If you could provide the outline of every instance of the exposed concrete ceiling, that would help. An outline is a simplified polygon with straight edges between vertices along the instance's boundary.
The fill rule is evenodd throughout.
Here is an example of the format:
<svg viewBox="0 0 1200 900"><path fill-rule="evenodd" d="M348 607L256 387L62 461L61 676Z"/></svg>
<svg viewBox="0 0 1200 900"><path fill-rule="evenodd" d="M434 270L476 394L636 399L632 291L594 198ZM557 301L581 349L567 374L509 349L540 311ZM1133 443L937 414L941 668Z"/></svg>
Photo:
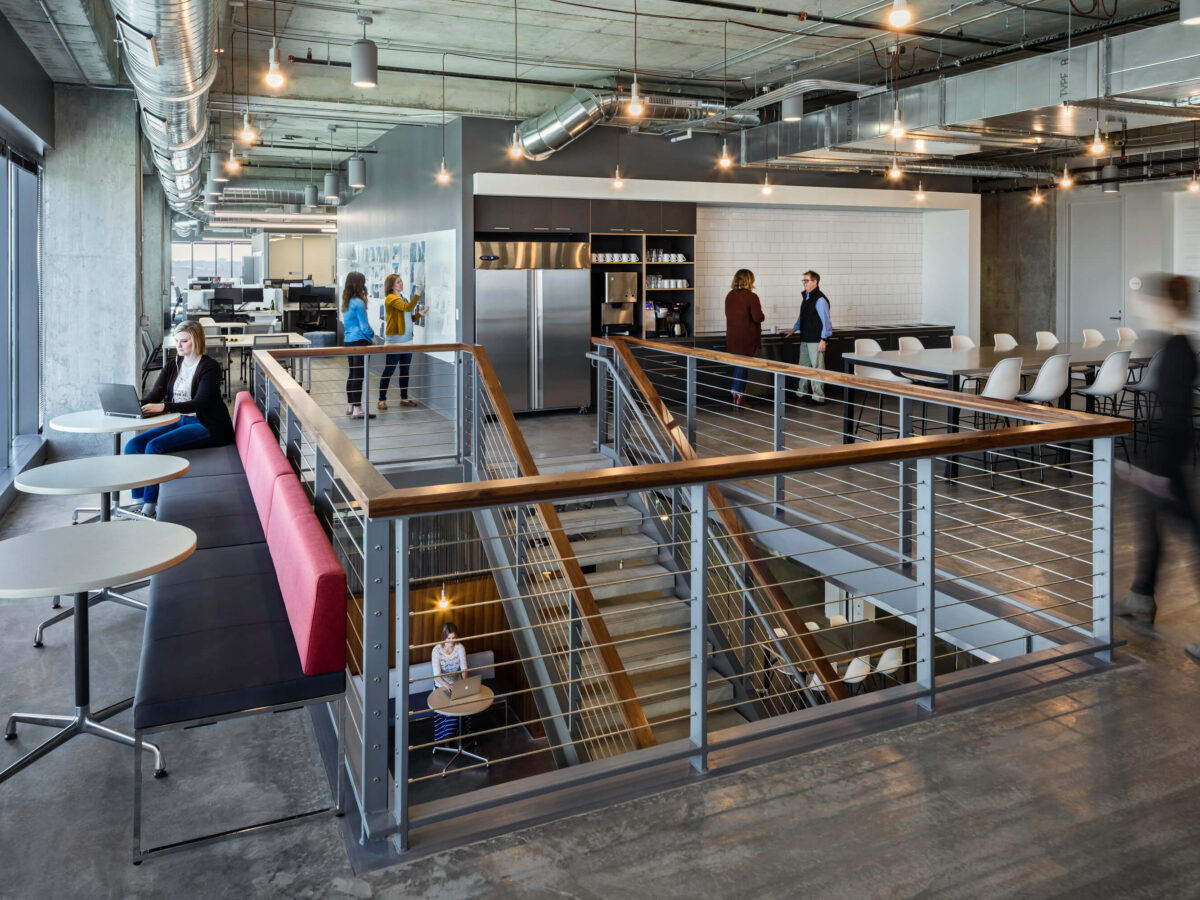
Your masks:
<svg viewBox="0 0 1200 900"><path fill-rule="evenodd" d="M110 86L119 82L120 70L114 41L116 34L111 11L106 0L0 0L0 13L10 22L54 82Z"/></svg>

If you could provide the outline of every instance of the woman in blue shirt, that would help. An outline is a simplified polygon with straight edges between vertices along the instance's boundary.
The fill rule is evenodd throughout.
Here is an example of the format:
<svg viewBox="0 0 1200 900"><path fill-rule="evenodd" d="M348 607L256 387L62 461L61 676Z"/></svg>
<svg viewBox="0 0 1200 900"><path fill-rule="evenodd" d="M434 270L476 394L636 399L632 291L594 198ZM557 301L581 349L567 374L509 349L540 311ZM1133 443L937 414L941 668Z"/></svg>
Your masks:
<svg viewBox="0 0 1200 900"><path fill-rule="evenodd" d="M344 346L367 346L373 343L374 333L369 324L365 303L367 296L365 276L360 272L350 272L346 277L341 306L344 333L343 342ZM348 407L347 414L350 418L359 419L365 415L361 404L364 369L364 356L349 356L349 372L346 385Z"/></svg>

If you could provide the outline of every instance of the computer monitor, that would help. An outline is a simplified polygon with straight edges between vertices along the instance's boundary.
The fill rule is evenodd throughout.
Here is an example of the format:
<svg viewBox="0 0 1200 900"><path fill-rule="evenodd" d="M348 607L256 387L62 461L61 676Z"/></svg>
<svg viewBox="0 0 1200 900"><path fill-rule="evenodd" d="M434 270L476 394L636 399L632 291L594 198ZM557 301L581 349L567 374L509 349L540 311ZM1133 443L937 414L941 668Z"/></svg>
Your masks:
<svg viewBox="0 0 1200 900"><path fill-rule="evenodd" d="M262 288L248 288L241 288L241 300L243 305L247 305L253 303L261 303L264 298Z"/></svg>
<svg viewBox="0 0 1200 900"><path fill-rule="evenodd" d="M237 288L219 287L214 289L213 298L210 303L210 309L214 317L218 315L230 316L242 302L242 290Z"/></svg>

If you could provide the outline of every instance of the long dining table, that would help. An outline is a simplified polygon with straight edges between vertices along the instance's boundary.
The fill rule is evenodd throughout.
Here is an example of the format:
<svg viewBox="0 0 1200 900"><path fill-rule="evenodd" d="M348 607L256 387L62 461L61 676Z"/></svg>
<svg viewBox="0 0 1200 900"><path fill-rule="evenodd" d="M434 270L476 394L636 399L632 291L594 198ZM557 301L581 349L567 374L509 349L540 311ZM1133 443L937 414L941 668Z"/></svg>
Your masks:
<svg viewBox="0 0 1200 900"><path fill-rule="evenodd" d="M1072 367L1095 367L1101 365L1108 355L1119 350L1130 350L1130 364L1145 363L1160 346L1152 340L1140 339L1129 344L1116 341L1061 343L1052 348L1040 349L1030 345L1018 345L1010 350L998 350L993 347L980 346L967 350L937 348L914 351L882 351L870 353L849 353L842 355L845 366L863 365L891 371L899 375L917 375L927 379L943 380L948 391L960 392L966 380L985 378L999 361L1017 356L1023 359L1022 370L1023 374L1033 374L1052 356L1069 354ZM843 408L843 443L851 443L855 440L854 407L854 392L848 389ZM947 431L957 432L959 423L959 408L950 403L947 407ZM1070 404L1070 389L1063 396L1060 405ZM954 473L956 468L948 464L948 474ZM1087 382L1092 379L1088 371Z"/></svg>

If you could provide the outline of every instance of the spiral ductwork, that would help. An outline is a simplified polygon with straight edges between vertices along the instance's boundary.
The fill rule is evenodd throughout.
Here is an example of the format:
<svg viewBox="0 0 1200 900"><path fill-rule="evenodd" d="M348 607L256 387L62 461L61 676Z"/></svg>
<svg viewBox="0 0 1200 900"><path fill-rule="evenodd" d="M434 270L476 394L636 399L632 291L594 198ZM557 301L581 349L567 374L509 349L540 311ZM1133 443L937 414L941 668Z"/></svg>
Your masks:
<svg viewBox="0 0 1200 900"><path fill-rule="evenodd" d="M204 190L201 169L208 125L206 97L218 71L215 50L218 10L216 0L110 0L120 34L124 69L138 96L144 133L151 146L153 160L172 210L199 213Z"/></svg>
<svg viewBox="0 0 1200 900"><path fill-rule="evenodd" d="M619 118L620 98L616 91L578 88L567 97L539 116L525 120L517 126L525 158L537 161L545 159L567 146L597 124ZM645 110L642 116L629 122L670 121L702 121L727 109L721 102L653 95L643 97ZM726 117L729 123L744 126L759 125L759 118L751 113L735 113Z"/></svg>

